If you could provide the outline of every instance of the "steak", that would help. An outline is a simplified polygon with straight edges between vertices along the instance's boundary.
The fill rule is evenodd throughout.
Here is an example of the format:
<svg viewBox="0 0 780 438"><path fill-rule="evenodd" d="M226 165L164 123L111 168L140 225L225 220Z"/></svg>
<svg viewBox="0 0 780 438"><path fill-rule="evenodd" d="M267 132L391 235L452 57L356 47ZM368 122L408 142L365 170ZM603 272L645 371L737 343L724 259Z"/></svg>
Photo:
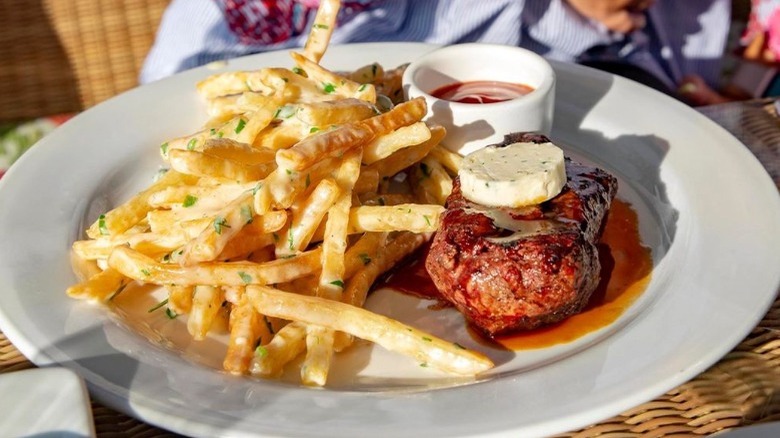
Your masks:
<svg viewBox="0 0 780 438"><path fill-rule="evenodd" d="M617 190L617 179L601 169L576 163L566 158L567 183L559 195L537 206L517 208L486 207L469 201L462 196L457 177L426 260L426 268L438 289L470 322L490 336L521 330L527 330L558 322L583 310L600 279L600 265L596 246L604 221ZM550 140L539 134L509 134L499 146L520 142L544 143Z"/></svg>

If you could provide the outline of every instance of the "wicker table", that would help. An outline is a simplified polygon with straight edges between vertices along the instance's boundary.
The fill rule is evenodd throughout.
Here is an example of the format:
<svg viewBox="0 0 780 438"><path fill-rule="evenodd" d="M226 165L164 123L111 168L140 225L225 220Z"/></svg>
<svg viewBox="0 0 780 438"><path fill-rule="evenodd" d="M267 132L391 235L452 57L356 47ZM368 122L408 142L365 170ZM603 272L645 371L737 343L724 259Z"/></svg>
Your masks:
<svg viewBox="0 0 780 438"><path fill-rule="evenodd" d="M755 329L731 352L708 370L690 381L653 400L605 421L582 430L560 435L568 437L700 436L731 428L780 419L780 299L778 299ZM776 185L780 188L780 121L772 101L762 100L704 107L699 110L730 131L752 151L771 175ZM176 436L171 433L140 422L92 401L92 407L96 430L99 437L151 437ZM33 367L0 332L0 374Z"/></svg>

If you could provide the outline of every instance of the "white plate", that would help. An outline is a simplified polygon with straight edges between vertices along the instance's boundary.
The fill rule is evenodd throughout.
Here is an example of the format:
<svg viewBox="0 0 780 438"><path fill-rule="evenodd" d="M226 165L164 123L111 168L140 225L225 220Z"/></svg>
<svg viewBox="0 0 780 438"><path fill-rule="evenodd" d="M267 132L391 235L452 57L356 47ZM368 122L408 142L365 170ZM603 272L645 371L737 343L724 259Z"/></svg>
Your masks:
<svg viewBox="0 0 780 438"><path fill-rule="evenodd" d="M4 413L0 418L0 428L4 436L45 436L90 437L95 436L89 399L83 380L70 369L59 367L39 368L0 374L0 409Z"/></svg>
<svg viewBox="0 0 780 438"><path fill-rule="evenodd" d="M158 145L169 138L193 131L205 120L204 106L194 92L194 83L215 71L203 67L129 92L81 114L41 141L0 182L0 327L22 352L38 364L60 363L84 376L95 398L150 423L190 435L444 436L512 433L530 436L562 432L591 424L646 401L694 377L729 351L756 325L773 300L780 280L780 197L765 171L747 149L721 128L688 107L633 82L577 66L555 64L558 80L554 137L573 156L599 164L619 176L621 186L619 196L633 203L639 213L643 241L652 248L655 267L647 292L614 324L569 344L540 350L512 353L488 352L500 365L481 382L464 385L376 348L361 347L339 359L345 365L332 379L333 387L319 391L290 384L229 376L212 368L220 362L221 338L195 344L182 335L182 321L139 312L142 321L110 315L102 309L66 298L63 289L74 281L67 257L70 244L97 215L149 183L159 164ZM464 343L470 341L457 314L425 311L423 303L384 292L373 295L368 306ZM372 44L330 48L324 64L346 70L378 60L388 67L407 62L433 47L420 44ZM292 65L286 52L252 56L232 61L222 70Z"/></svg>

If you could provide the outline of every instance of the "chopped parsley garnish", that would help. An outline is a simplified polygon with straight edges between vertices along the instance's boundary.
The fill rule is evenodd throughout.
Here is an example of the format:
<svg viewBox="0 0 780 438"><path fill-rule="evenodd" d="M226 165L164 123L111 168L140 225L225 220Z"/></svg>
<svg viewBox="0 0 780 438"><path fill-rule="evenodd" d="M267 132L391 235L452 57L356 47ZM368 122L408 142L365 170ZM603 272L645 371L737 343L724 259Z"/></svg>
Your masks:
<svg viewBox="0 0 780 438"><path fill-rule="evenodd" d="M336 87L334 84L330 83L323 83L323 91L328 94L332 94L333 93L336 91Z"/></svg>
<svg viewBox="0 0 780 438"><path fill-rule="evenodd" d="M190 207L194 205L197 202L198 198L194 196L187 194L182 204L183 207Z"/></svg>
<svg viewBox="0 0 780 438"><path fill-rule="evenodd" d="M166 316L170 319L175 319L178 315L178 314L169 308L166 308L165 311Z"/></svg>
<svg viewBox="0 0 780 438"><path fill-rule="evenodd" d="M145 276L147 276L147 277L151 275L150 271L146 269L141 269L141 273Z"/></svg>
<svg viewBox="0 0 780 438"><path fill-rule="evenodd" d="M335 280L331 282L330 283L330 284L341 288L343 289L344 287L344 282L341 280Z"/></svg>
<svg viewBox="0 0 780 438"><path fill-rule="evenodd" d="M124 282L122 282L115 292L108 298L108 301L111 301L122 292L124 291L128 283Z"/></svg>
<svg viewBox="0 0 780 438"><path fill-rule="evenodd" d="M246 204L243 204L240 209L240 213L242 218L245 222L245 224L249 224L253 222L253 213L250 206Z"/></svg>
<svg viewBox="0 0 780 438"><path fill-rule="evenodd" d="M309 133L315 133L321 130L319 129L321 128L319 128L315 126L314 126L310 128Z"/></svg>
<svg viewBox="0 0 780 438"><path fill-rule="evenodd" d="M252 190L252 194L253 196L256 195L259 190L263 187L263 183L262 182L258 182Z"/></svg>
<svg viewBox="0 0 780 438"><path fill-rule="evenodd" d="M420 363L420 367L427 368L428 366L428 364L426 363Z"/></svg>
<svg viewBox="0 0 780 438"><path fill-rule="evenodd" d="M264 346L260 345L259 344L255 350L255 356L262 358L266 357L268 355L268 351L267 350Z"/></svg>
<svg viewBox="0 0 780 438"><path fill-rule="evenodd" d="M294 238L292 229L291 227L288 231L288 244L290 250L294 250Z"/></svg>
<svg viewBox="0 0 780 438"><path fill-rule="evenodd" d="M432 342L432 338L423 336L422 339L423 341L428 342Z"/></svg>
<svg viewBox="0 0 780 438"><path fill-rule="evenodd" d="M329 27L328 25L316 23L313 26L314 28L319 29L328 29Z"/></svg>
<svg viewBox="0 0 780 438"><path fill-rule="evenodd" d="M223 227L226 228L230 228L225 218L220 216L216 216L214 222L214 226L215 232L219 235L221 235Z"/></svg>
<svg viewBox="0 0 780 438"><path fill-rule="evenodd" d="M210 135L214 136L215 134L216 136L216 132L217 132L215 128L211 128L210 131Z"/></svg>
<svg viewBox="0 0 780 438"><path fill-rule="evenodd" d="M297 67L293 67L292 70L294 73L302 76L307 77L306 72L302 69L301 68L296 66Z"/></svg>
<svg viewBox="0 0 780 438"><path fill-rule="evenodd" d="M242 118L240 118L234 130L236 134L238 134L243 130L246 125L246 121Z"/></svg>
<svg viewBox="0 0 780 438"><path fill-rule="evenodd" d="M246 284L250 284L252 281L252 277L244 272L243 271L239 271L238 274L242 281Z"/></svg>
<svg viewBox="0 0 780 438"><path fill-rule="evenodd" d="M365 253L362 253L358 255L364 265L368 265L371 261L371 259L369 255Z"/></svg>
<svg viewBox="0 0 780 438"><path fill-rule="evenodd" d="M428 226L432 226L430 219L428 215L423 215L424 218Z"/></svg>
<svg viewBox="0 0 780 438"><path fill-rule="evenodd" d="M363 84L358 88L358 92L361 92L365 90L367 86L367 84Z"/></svg>
<svg viewBox="0 0 780 438"><path fill-rule="evenodd" d="M291 117L295 114L296 110L295 106L291 105L284 105L280 107L275 111L273 118L277 119L281 118L286 119Z"/></svg>
<svg viewBox="0 0 780 438"><path fill-rule="evenodd" d="M104 214L101 214L98 219L98 228L101 235L109 235L109 233L108 229L106 225L105 216Z"/></svg>
<svg viewBox="0 0 780 438"><path fill-rule="evenodd" d="M159 309L168 304L168 299L165 299L154 306L148 310L148 313L151 313Z"/></svg>
<svg viewBox="0 0 780 438"><path fill-rule="evenodd" d="M167 155L168 151L169 144L167 141L160 146L161 151L163 155Z"/></svg>
<svg viewBox="0 0 780 438"><path fill-rule="evenodd" d="M462 350L466 350L466 348L458 343L456 342L454 342L453 345L457 348Z"/></svg>
<svg viewBox="0 0 780 438"><path fill-rule="evenodd" d="M216 135L217 137L218 138L222 138L224 134L222 133L224 132L220 131L219 132L218 131Z"/></svg>
<svg viewBox="0 0 780 438"><path fill-rule="evenodd" d="M194 150L195 147L197 143L197 139L196 138L192 138L187 144L187 150Z"/></svg>

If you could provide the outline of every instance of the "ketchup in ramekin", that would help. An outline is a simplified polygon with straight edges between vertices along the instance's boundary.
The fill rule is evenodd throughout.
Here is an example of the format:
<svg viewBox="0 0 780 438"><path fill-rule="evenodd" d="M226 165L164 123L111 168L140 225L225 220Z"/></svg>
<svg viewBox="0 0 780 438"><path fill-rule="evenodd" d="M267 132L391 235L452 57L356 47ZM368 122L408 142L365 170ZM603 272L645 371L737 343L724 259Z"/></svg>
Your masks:
<svg viewBox="0 0 780 438"><path fill-rule="evenodd" d="M514 99L525 95L533 91L533 87L527 85L507 82L482 80L478 81L457 82L445 85L434 90L430 94L435 97L453 102L477 104L484 104L502 102Z"/></svg>

